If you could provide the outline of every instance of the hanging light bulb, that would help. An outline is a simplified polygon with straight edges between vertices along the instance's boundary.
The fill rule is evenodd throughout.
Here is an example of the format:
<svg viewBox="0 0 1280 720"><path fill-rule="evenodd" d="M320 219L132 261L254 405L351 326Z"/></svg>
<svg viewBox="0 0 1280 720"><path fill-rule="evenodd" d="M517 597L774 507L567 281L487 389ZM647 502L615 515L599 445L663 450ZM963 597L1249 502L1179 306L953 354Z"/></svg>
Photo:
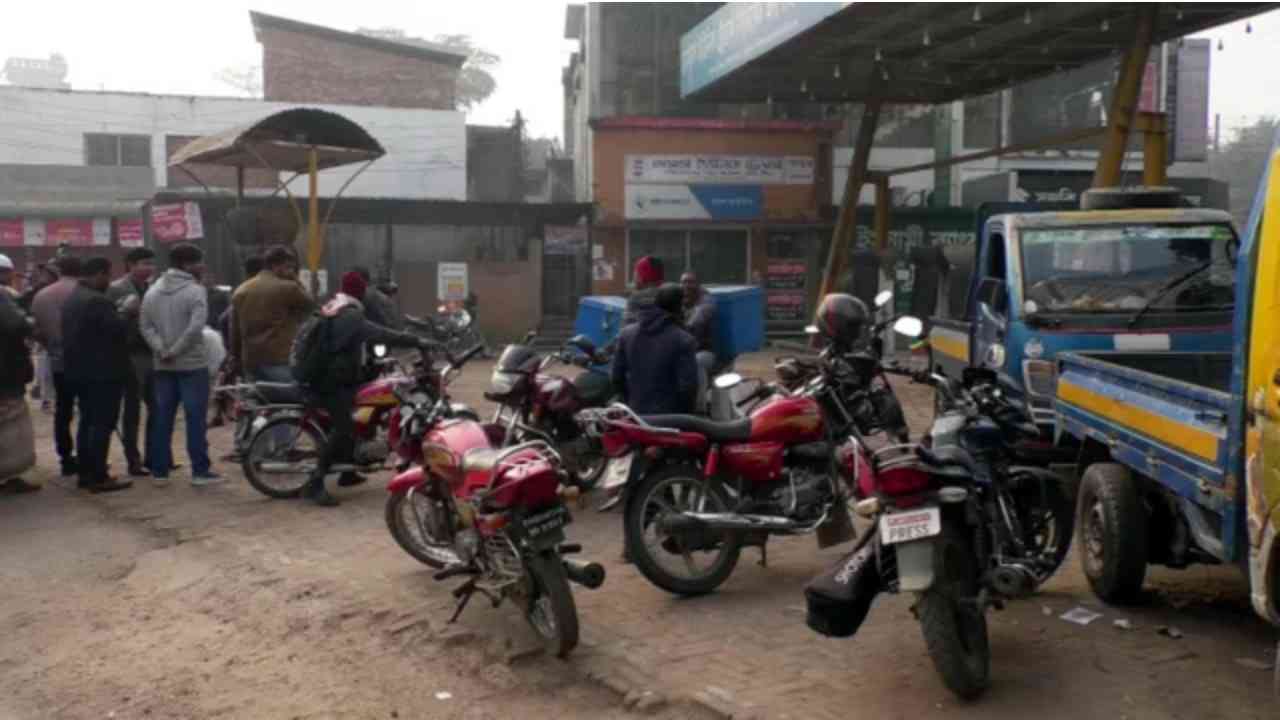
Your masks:
<svg viewBox="0 0 1280 720"><path fill-rule="evenodd" d="M1222 39L1219 39L1217 46L1217 49L1220 51L1224 50L1224 43Z"/></svg>
<svg viewBox="0 0 1280 720"><path fill-rule="evenodd" d="M774 101L773 97L771 92L767 94L766 99L766 105L772 106Z"/></svg>
<svg viewBox="0 0 1280 720"><path fill-rule="evenodd" d="M882 66L881 69L881 76L882 80L887 81L889 80L889 74L886 68Z"/></svg>
<svg viewBox="0 0 1280 720"><path fill-rule="evenodd" d="M1181 21L1183 20L1183 13L1180 9L1176 13L1176 20L1180 22Z"/></svg>
<svg viewBox="0 0 1280 720"><path fill-rule="evenodd" d="M975 5L973 14L972 19L974 23L978 23L982 21L981 9L979 5Z"/></svg>
<svg viewBox="0 0 1280 720"><path fill-rule="evenodd" d="M923 35L923 45L927 47L931 45L931 40L929 31L927 27L925 27Z"/></svg>
<svg viewBox="0 0 1280 720"><path fill-rule="evenodd" d="M833 77L837 80L841 78L841 71L838 63L834 68Z"/></svg>
<svg viewBox="0 0 1280 720"><path fill-rule="evenodd" d="M875 50L875 61L880 63L883 59L881 50L878 46Z"/></svg>
<svg viewBox="0 0 1280 720"><path fill-rule="evenodd" d="M808 92L807 80L802 80L802 83L800 87L800 91L802 94Z"/></svg>
<svg viewBox="0 0 1280 720"><path fill-rule="evenodd" d="M1027 9L1024 18L1024 24L1028 25L1032 24L1032 15L1030 9Z"/></svg>
<svg viewBox="0 0 1280 720"><path fill-rule="evenodd" d="M1101 32L1108 33L1110 28L1109 25L1109 21L1106 19L1104 19L1101 24Z"/></svg>

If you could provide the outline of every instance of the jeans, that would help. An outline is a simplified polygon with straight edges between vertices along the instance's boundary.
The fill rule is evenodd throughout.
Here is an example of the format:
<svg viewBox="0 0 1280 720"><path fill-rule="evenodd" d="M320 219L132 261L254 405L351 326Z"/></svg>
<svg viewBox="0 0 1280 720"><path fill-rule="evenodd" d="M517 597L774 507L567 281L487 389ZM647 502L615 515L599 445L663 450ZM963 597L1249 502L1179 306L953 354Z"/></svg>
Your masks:
<svg viewBox="0 0 1280 720"><path fill-rule="evenodd" d="M121 432L122 446L130 468L150 466L151 442L154 432L155 417L153 372L150 368L150 359L133 358L131 372L127 378L124 388L123 414ZM141 413L144 405L146 409L146 420L145 431L142 439L146 446L145 454L139 452L139 425L141 421Z"/></svg>
<svg viewBox="0 0 1280 720"><path fill-rule="evenodd" d="M254 382L262 382L292 384L296 382L288 365L263 365L248 370L249 379Z"/></svg>
<svg viewBox="0 0 1280 720"><path fill-rule="evenodd" d="M350 462L354 451L355 431L354 420L352 416L357 388L353 386L339 386L317 393L315 404L329 415L330 421L327 440L320 457L316 472L311 481L311 485L323 487L324 478L328 475L330 467L335 463Z"/></svg>
<svg viewBox="0 0 1280 720"><path fill-rule="evenodd" d="M57 371L52 374L56 399L54 421L54 429L55 447L63 465L66 466L75 462L75 445L72 439L71 426L75 413L77 394L75 384L68 381L63 372Z"/></svg>
<svg viewBox="0 0 1280 720"><path fill-rule="evenodd" d="M114 382L89 381L73 383L80 405L81 415L77 435L79 470L81 482L87 484L102 482L108 477L107 466L111 435L115 428L119 417L124 384L118 381Z"/></svg>
<svg viewBox="0 0 1280 720"><path fill-rule="evenodd" d="M155 371L153 380L155 393L154 406L156 418L149 443L152 474L158 478L167 478L172 466L171 442L179 402L183 407L186 426L186 439L187 453L191 463L193 476L198 476L209 472L211 466L206 435L207 415L210 390L210 380L207 368L187 371Z"/></svg>

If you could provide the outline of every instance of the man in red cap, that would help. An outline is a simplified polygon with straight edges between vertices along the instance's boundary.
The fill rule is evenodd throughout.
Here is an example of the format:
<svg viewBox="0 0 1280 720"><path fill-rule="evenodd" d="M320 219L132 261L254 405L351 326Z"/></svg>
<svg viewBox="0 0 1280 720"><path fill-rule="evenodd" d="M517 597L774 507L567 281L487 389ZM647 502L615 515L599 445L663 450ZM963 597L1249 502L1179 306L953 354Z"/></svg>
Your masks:
<svg viewBox="0 0 1280 720"><path fill-rule="evenodd" d="M663 284L665 275L663 263L661 259L651 256L643 256L635 263L632 274L635 290L628 299L623 322L624 327L638 321L640 312L645 309L653 306L658 288Z"/></svg>
<svg viewBox="0 0 1280 720"><path fill-rule="evenodd" d="M354 441L353 411L356 392L363 380L364 356L366 346L377 343L395 347L420 347L423 341L411 334L399 332L366 320L363 303L368 283L359 272L352 271L342 275L339 293L322 308L321 315L328 320L326 354L329 360L322 380L313 385L319 404L331 417L331 430L315 472L302 495L322 506L335 506L339 502L325 490L324 480L335 461L351 461ZM366 479L348 470L339 479L340 487L361 484Z"/></svg>

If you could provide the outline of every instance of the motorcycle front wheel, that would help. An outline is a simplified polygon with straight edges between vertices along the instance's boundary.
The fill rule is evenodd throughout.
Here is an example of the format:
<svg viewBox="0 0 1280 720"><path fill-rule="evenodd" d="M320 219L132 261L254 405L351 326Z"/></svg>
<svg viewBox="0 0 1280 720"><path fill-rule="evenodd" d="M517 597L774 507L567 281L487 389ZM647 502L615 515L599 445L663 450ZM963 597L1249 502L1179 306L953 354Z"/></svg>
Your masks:
<svg viewBox="0 0 1280 720"><path fill-rule="evenodd" d="M429 496L421 487L413 491L403 490L392 493L387 500L384 513L386 524L394 540L406 553L429 567L440 569L460 562L447 531L451 524L450 511L438 500Z"/></svg>
<svg viewBox="0 0 1280 720"><path fill-rule="evenodd" d="M242 469L248 481L256 490L272 498L286 499L298 496L309 481L319 462L326 440L318 430L297 417L281 416L270 420L254 434L242 459Z"/></svg>
<svg viewBox="0 0 1280 720"><path fill-rule="evenodd" d="M579 642L579 623L575 603L563 563L556 553L546 552L530 558L527 562L530 589L524 609L525 618L542 640L546 651L560 658L566 658Z"/></svg>
<svg viewBox="0 0 1280 720"><path fill-rule="evenodd" d="M990 652L987 627L984 610L975 605L979 591L977 562L965 528L956 523L944 522L942 535L937 538L935 550L937 574L933 586L919 595L916 609L930 657L945 685L961 699L970 700L982 694L989 684L990 668Z"/></svg>
<svg viewBox="0 0 1280 720"><path fill-rule="evenodd" d="M661 520L665 514L685 512L730 513L728 498L720 487L706 481L699 469L691 465L677 464L657 468L634 486L626 489L629 498L623 515L626 550L642 574L655 585L674 594L692 596L712 592L731 576L739 559L741 544L740 533L704 531L678 535L664 533Z"/></svg>

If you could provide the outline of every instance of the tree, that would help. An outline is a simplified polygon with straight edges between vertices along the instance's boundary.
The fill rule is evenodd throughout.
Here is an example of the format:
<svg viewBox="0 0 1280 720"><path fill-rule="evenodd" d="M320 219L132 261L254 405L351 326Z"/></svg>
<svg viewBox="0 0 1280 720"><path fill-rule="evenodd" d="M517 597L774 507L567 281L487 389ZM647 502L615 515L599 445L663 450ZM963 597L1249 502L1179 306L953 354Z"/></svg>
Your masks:
<svg viewBox="0 0 1280 720"><path fill-rule="evenodd" d="M1270 116L1263 116L1251 125L1236 128L1231 139L1219 148L1211 150L1209 154L1211 177L1228 183L1232 213L1243 228L1267 162L1269 153L1280 119Z"/></svg>
<svg viewBox="0 0 1280 720"><path fill-rule="evenodd" d="M360 28L357 33L372 37L425 47L443 47L464 53L467 57L459 74L455 95L455 105L457 109L466 111L490 97L496 88L496 82L490 70L500 64L500 56L476 46L470 36L465 34L438 34L430 41L409 35L403 30L396 28Z"/></svg>
<svg viewBox="0 0 1280 720"><path fill-rule="evenodd" d="M262 97L263 91L262 68L259 64L240 67L228 67L219 71L215 76L219 81L239 91L249 97L254 98Z"/></svg>

